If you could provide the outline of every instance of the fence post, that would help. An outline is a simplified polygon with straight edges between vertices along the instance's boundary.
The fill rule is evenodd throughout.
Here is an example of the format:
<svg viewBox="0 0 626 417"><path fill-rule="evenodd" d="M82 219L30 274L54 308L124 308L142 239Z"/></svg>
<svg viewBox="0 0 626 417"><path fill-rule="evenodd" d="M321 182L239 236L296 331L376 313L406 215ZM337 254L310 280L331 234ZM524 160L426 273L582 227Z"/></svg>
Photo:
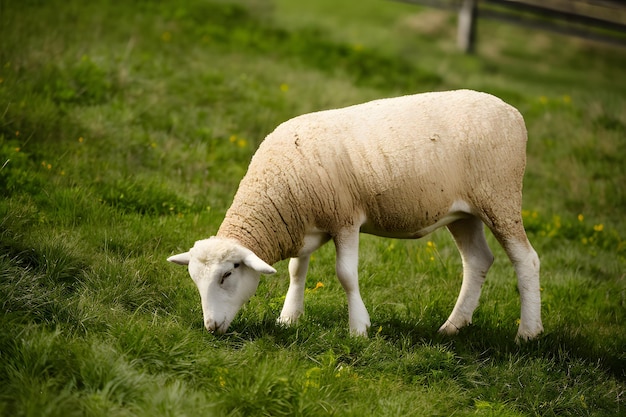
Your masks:
<svg viewBox="0 0 626 417"><path fill-rule="evenodd" d="M464 53L472 53L474 48L475 36L475 24L477 4L477 0L463 0L461 7L459 11L457 41L458 46Z"/></svg>

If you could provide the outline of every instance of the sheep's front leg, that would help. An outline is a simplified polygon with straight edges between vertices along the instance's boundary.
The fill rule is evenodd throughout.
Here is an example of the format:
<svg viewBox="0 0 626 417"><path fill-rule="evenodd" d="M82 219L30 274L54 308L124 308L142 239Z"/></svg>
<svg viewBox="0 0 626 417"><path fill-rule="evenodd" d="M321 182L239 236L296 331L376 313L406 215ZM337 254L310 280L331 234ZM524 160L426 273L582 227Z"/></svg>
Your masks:
<svg viewBox="0 0 626 417"><path fill-rule="evenodd" d="M278 319L278 323L287 325L295 323L304 312L304 298L307 272L311 254L330 239L330 235L325 232L317 230L312 230L307 233L304 238L304 244L299 252L297 257L291 258L289 264L290 284L285 299L282 311Z"/></svg>
<svg viewBox="0 0 626 417"><path fill-rule="evenodd" d="M304 312L304 298L306 278L310 257L310 255L290 259L289 266L290 282L283 307L280 315L278 319L278 323L287 325L295 323Z"/></svg>
<svg viewBox="0 0 626 417"><path fill-rule="evenodd" d="M358 228L356 231L352 231L340 234L334 238L337 253L336 264L336 271L338 278L346 293L348 304L350 333L353 335L363 336L367 336L367 331L370 326L370 319L366 308L360 295L358 280L358 261L359 233Z"/></svg>

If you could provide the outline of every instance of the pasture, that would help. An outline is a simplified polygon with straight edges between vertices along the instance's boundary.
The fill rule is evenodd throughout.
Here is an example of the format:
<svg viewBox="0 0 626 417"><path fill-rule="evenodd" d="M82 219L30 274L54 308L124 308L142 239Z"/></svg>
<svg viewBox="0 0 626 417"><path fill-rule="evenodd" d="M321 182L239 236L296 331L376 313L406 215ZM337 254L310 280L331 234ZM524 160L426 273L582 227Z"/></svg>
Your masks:
<svg viewBox="0 0 626 417"><path fill-rule="evenodd" d="M476 55L462 55L455 47L455 17L445 12L381 0L296 2L285 0L214 0L111 2L0 0L0 414L8 416L224 416L264 415L315 416L615 416L626 412L626 50L487 21L479 23ZM461 284L461 261L450 235L443 229L416 242L362 236L359 267L361 292L373 322L367 339L349 337L346 297L334 274L334 248L328 244L313 256L308 276L304 318L289 329L275 324L288 286L287 262L278 262L276 275L263 278L256 295L243 307L225 336L205 332L198 293L186 270L164 260L215 233L258 144L277 124L299 114L403 94L468 87L497 95L522 111L529 131L524 196L524 220L529 237L541 259L544 333L537 341L515 344L520 299L512 266L491 234L487 235L496 260L487 278L473 324L451 339L436 332L451 311Z"/></svg>

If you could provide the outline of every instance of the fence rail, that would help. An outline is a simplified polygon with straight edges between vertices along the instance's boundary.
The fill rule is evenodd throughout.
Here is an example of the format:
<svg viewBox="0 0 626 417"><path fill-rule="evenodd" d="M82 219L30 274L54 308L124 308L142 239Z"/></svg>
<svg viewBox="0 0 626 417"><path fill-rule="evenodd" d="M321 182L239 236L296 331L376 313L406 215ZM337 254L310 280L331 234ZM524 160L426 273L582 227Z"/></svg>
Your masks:
<svg viewBox="0 0 626 417"><path fill-rule="evenodd" d="M604 42L626 47L626 2L614 0L397 0L402 2L458 11L459 15L457 43L464 52L472 52L475 42L475 33L477 18L493 19L513 24Z"/></svg>

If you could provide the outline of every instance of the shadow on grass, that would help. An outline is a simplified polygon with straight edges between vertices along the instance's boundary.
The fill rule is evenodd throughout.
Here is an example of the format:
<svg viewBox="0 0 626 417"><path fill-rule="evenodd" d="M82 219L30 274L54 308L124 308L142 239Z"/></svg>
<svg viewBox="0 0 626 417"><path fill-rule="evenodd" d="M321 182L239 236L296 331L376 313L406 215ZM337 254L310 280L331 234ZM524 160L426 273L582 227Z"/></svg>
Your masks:
<svg viewBox="0 0 626 417"><path fill-rule="evenodd" d="M358 357L380 341L398 353L412 347L427 346L438 346L452 352L459 357L470 358L474 361L493 361L497 363L504 363L516 358L520 360L533 359L553 362L564 370L573 362L584 363L620 380L626 380L626 357L624 353L599 344L595 341L571 333L564 329L543 334L536 340L519 343L515 342L515 329L491 326L486 323L465 327L456 337L437 334L438 326L433 322L413 322L400 318L388 317L373 323L368 338L351 337L347 328L347 317L312 317L312 312L298 324L290 327L278 325L273 316L268 315L258 320L236 320L228 334L214 336L234 349L241 348L251 341L270 345L275 349L287 349L296 346L312 355L331 350L336 352L344 361L354 365L363 361ZM337 320L346 326L338 325Z"/></svg>
<svg viewBox="0 0 626 417"><path fill-rule="evenodd" d="M413 326L402 321L390 320L382 325L393 330L385 337L392 338L409 337L414 344L435 343L449 345L454 352L461 356L475 356L481 359L489 359L497 361L508 361L512 356L550 360L559 363L566 363L577 360L596 366L617 379L626 380L626 356L623 351L599 344L596 339L592 340L572 333L566 329L558 329L542 334L535 340L517 343L514 338L516 329L511 330L482 323L478 325L471 325L462 329L457 336L446 336L437 333L437 327L423 326Z"/></svg>

